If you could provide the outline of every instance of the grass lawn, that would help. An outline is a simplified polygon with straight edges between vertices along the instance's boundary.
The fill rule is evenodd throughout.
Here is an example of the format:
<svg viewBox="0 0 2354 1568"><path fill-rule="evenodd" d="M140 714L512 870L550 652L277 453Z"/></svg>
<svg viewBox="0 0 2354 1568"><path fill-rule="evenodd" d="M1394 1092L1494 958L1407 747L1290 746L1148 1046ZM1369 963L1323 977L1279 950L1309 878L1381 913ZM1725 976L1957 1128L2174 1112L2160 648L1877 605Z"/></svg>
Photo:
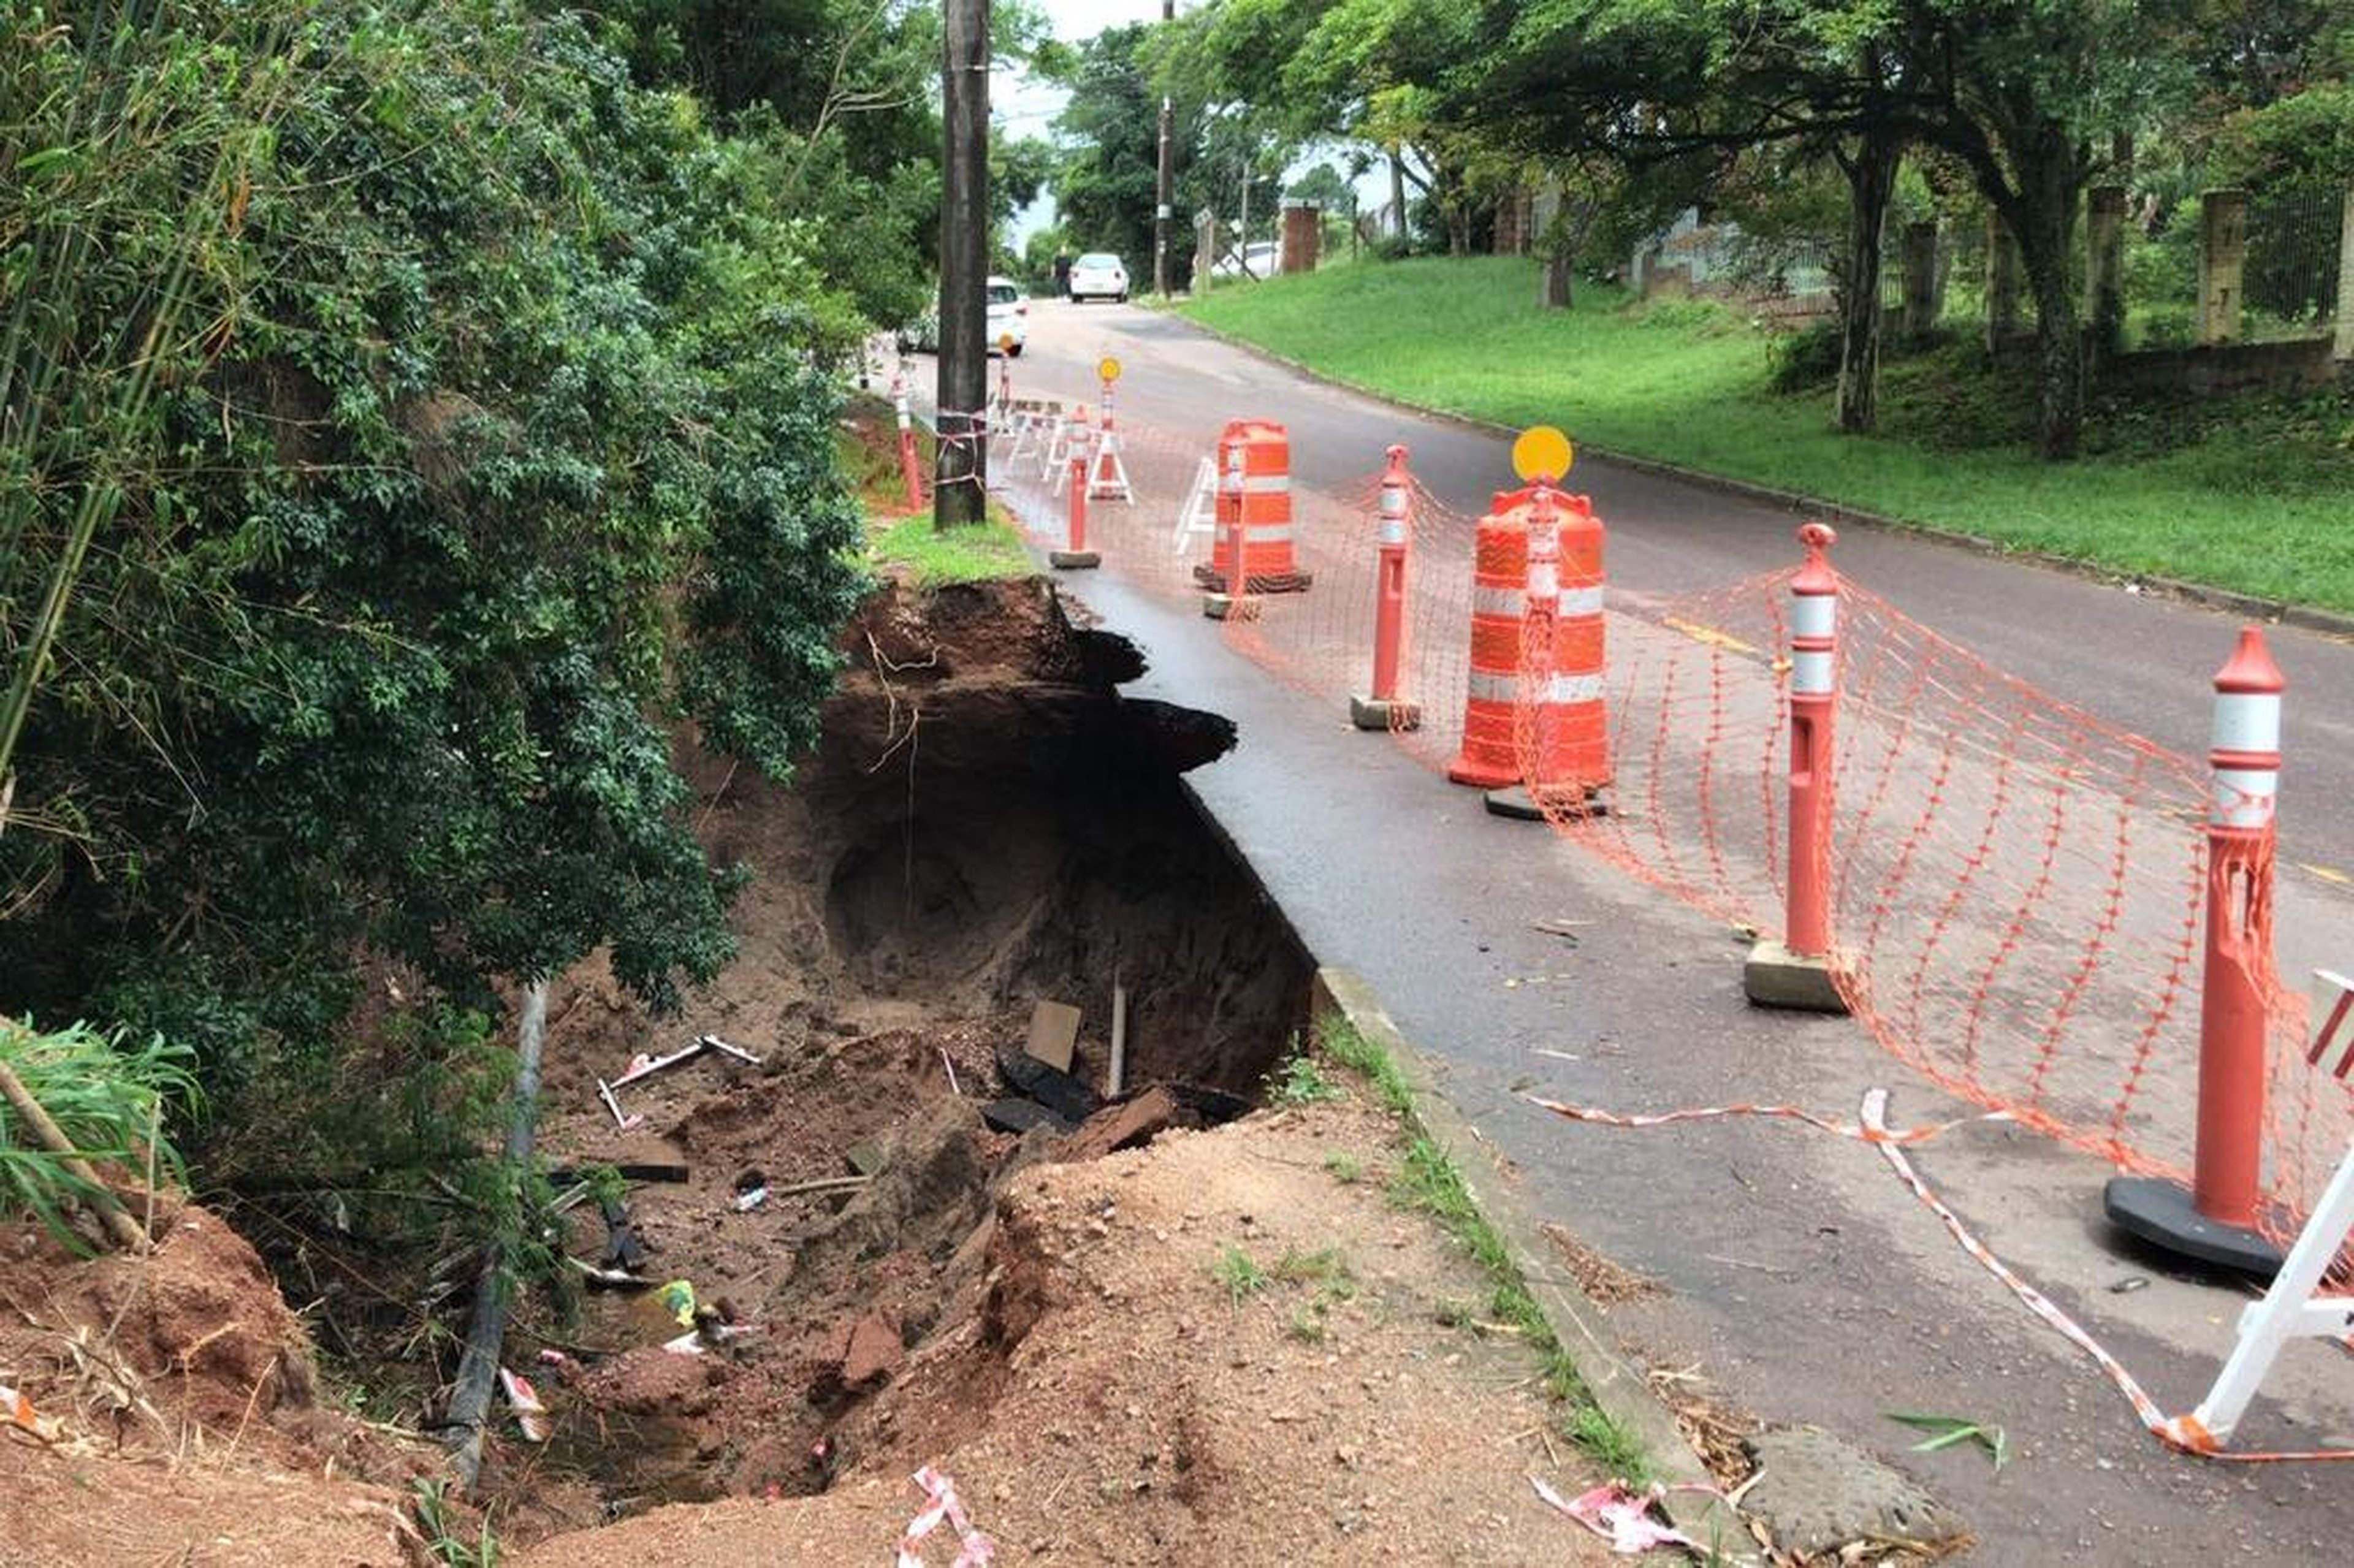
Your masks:
<svg viewBox="0 0 2354 1568"><path fill-rule="evenodd" d="M911 517L903 514L904 492L896 453L896 430L889 408L870 399L854 405L847 416L849 427L837 433L837 451L843 468L868 517L868 557L875 566L895 570L918 587L935 587L946 583L1031 575L1036 570L1017 529L998 502L988 501L986 522L943 531L935 528L929 509ZM931 437L918 429L919 463L928 472L934 453Z"/></svg>
<svg viewBox="0 0 2354 1568"><path fill-rule="evenodd" d="M1514 425L1550 422L1596 446L1829 498L1863 509L2137 574L2166 575L2289 601L2354 611L2354 391L2210 399L2094 399L2081 460L2052 465L2031 452L2032 390L2020 370L1997 371L1974 346L1956 344L1887 364L1882 434L1859 440L1832 431L1829 387L1773 391L1774 339L1717 305L1676 301L1630 306L1622 292L1581 282L1575 312L1536 310L1536 263L1519 258L1432 259L1338 267L1251 286L1228 286L1179 307L1182 313L1342 379L1417 405Z"/></svg>

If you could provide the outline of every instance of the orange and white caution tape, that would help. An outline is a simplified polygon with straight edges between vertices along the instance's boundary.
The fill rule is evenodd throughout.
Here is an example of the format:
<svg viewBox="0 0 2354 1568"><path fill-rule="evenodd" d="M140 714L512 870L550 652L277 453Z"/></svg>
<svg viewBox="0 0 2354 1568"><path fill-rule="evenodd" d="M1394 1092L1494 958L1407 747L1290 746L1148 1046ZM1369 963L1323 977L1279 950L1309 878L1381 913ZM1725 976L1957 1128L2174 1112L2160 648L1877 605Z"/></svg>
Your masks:
<svg viewBox="0 0 2354 1568"><path fill-rule="evenodd" d="M2040 1319L2086 1354L2111 1380L2154 1437L2177 1451L2211 1459L2247 1463L2354 1459L2354 1449L2238 1451L2223 1449L2193 1416L2168 1417L2134 1376L2082 1326L1996 1256L1929 1188L1893 1137L1876 1139L1882 1155L1923 1203L1935 1213L1962 1248L2008 1288ZM1865 1128L1882 1127L1888 1091L1875 1088L1865 1095L1861 1114Z"/></svg>
<svg viewBox="0 0 2354 1568"><path fill-rule="evenodd" d="M2245 1451L2225 1449L2194 1415L2168 1417L2126 1368L2075 1320L1996 1256L1930 1189L1903 1150L1964 1125L2013 1119L2005 1112L1993 1112L1907 1128L1892 1128L1885 1121L1888 1090L1872 1088L1864 1097L1858 1122L1844 1122L1790 1106L1748 1104L1629 1115L1524 1096L1531 1103L1574 1121L1625 1128L1644 1128L1682 1122L1746 1117L1790 1119L1873 1146L1969 1256L1980 1264L2046 1324L2082 1351L2111 1379L2151 1436L2177 1452L2216 1460L2246 1463L2354 1460L2354 1449Z"/></svg>
<svg viewBox="0 0 2354 1568"><path fill-rule="evenodd" d="M1591 1107L1570 1105L1533 1096L1523 1096L1530 1103L1571 1120L1624 1128L1645 1128L1683 1122L1747 1117L1796 1120L1833 1134L1870 1144L1907 1145L1923 1143L1961 1126L2013 1119L2007 1111L1988 1112L1905 1129L1837 1120L1789 1105L1743 1103L1724 1107L1690 1108L1660 1113L1619 1114Z"/></svg>
<svg viewBox="0 0 2354 1568"><path fill-rule="evenodd" d="M62 1422L58 1418L39 1414L27 1397L7 1385L0 1385L0 1424L26 1433L44 1442L55 1443L62 1435Z"/></svg>
<svg viewBox="0 0 2354 1568"><path fill-rule="evenodd" d="M920 1543L945 1520L957 1533L960 1550L950 1568L984 1568L992 1561L995 1548L988 1537L975 1528L957 1495L953 1481L932 1466L925 1466L910 1478L926 1492L928 1500L925 1509L911 1521L897 1548L896 1568L925 1568Z"/></svg>

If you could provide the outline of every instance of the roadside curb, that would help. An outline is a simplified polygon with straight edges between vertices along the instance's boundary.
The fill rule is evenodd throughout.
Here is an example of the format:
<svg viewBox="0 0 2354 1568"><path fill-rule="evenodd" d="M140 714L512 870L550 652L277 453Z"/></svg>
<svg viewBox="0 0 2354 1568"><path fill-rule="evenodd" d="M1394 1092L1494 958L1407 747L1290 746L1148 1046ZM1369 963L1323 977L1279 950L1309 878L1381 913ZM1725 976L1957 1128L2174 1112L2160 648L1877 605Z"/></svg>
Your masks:
<svg viewBox="0 0 2354 1568"><path fill-rule="evenodd" d="M2039 549L2014 546L1964 531L1857 508L1843 503L1581 442L1581 454L1632 471L1679 482L1831 522L1908 534L1981 556L1999 557L2114 586L2131 586L2171 599L2230 614L2274 622L2354 641L2354 615L2158 576L2137 574ZM1520 433L1514 427L1458 411L1422 405L1329 373L1193 318L1165 313L1218 342L1296 374L1398 410L1481 433L1511 439Z"/></svg>
<svg viewBox="0 0 2354 1568"><path fill-rule="evenodd" d="M1414 1118L1422 1132L1445 1150L1484 1217L1509 1246L1529 1292L1598 1407L1641 1443L1662 1481L1670 1485L1709 1488L1706 1492L1670 1491L1660 1504L1672 1523L1702 1547L1709 1561L1747 1561L1755 1558L1749 1531L1715 1493L1715 1483L1638 1368L1618 1351L1592 1303L1577 1288L1562 1283L1539 1225L1503 1181L1490 1142L1438 1088L1430 1060L1403 1034L1363 977L1344 968L1323 966L1317 969L1313 1012L1336 1011L1393 1059L1412 1092Z"/></svg>

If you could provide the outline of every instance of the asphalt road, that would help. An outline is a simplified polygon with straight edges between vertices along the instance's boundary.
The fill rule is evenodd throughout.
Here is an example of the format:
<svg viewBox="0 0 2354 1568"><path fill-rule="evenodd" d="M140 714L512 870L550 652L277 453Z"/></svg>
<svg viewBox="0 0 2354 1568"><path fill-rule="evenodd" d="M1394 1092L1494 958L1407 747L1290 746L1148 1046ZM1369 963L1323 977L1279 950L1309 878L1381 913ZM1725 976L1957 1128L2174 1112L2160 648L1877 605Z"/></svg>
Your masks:
<svg viewBox="0 0 2354 1568"><path fill-rule="evenodd" d="M2203 758L2210 733L2212 675L2231 651L2239 620L2202 607L1888 530L1847 527L1834 554L1841 570L1924 623L2049 693L2168 747ZM1121 412L1161 429L1199 431L1204 449L1226 418L1261 414L1289 425L1295 482L1337 489L1379 469L1386 444L1406 440L1420 479L1456 508L1476 515L1492 492L1513 485L1507 440L1464 426L1426 418L1312 381L1207 336L1179 319L1133 306L1032 302L1032 342L1014 371L1019 390L1091 396L1097 359L1110 353L1126 367L1118 389ZM1655 594L1709 588L1795 562L1790 512L1587 458L1575 476L1609 527L1608 568L1614 587ZM2285 706L2282 814L2284 860L2354 875L2354 815L2334 804L2354 800L2354 643L2277 625L2265 633L2291 686ZM2211 514L2184 520L2185 528L2231 527L2231 498L2220 495ZM1561 425L1576 432L1575 377L1565 374Z"/></svg>
<svg viewBox="0 0 2354 1568"><path fill-rule="evenodd" d="M1666 1287L1662 1296L1615 1308L1611 1326L1659 1365L1693 1366L1733 1404L1773 1423L1820 1423L1918 1474L1979 1532L1977 1561L1999 1563L2343 1561L2354 1521L2347 1469L2299 1465L2230 1467L2174 1457L2147 1437L2107 1381L1962 1254L1869 1149L1781 1123L1725 1122L1626 1132L1566 1124L1528 1105L1523 1090L1632 1110L1779 1099L1840 1113L1872 1084L1894 1087L1900 1122L1961 1109L1916 1082L1849 1022L1760 1014L1739 999L1739 948L1723 928L1648 893L1539 830L1496 821L1396 748L1349 730L1327 703L1283 687L1209 630L1193 603L1114 556L1072 589L1150 656L1143 693L1225 713L1241 726L1237 750L1193 776L1197 793L1320 959L1364 973L1405 1030L1441 1060L1448 1092L1494 1141L1539 1213ZM2206 745L2207 678L2231 643L2227 617L1911 538L1855 529L1841 539L1840 563L1921 620L2107 719L2194 754ZM1237 413L1285 419L1300 483L1341 487L1373 468L1388 441L1408 440L1426 483L1469 510L1509 473L1500 440L1330 390L1140 310L1037 304L1016 389L1066 397L1090 392L1101 353L1121 357L1123 417L1204 438ZM2098 1218L2105 1166L2014 1128L1978 1126L1924 1148L1918 1163L1968 1224L2086 1324L2175 1411L2203 1393L2245 1293L2178 1275L2126 1246ZM1591 461L1578 474L1611 526L1614 583L1661 593L1713 585L1788 562L1789 515ZM2308 633L2279 631L2274 648L2293 683L2285 813L2290 855L2323 866L2354 863L2354 826L2299 803L2338 798L2350 758L2328 697L2354 670L2354 652ZM2313 1342L2287 1354L2243 1431L2243 1443L2287 1446L2354 1441L2354 1361ZM1927 1410L2003 1425L2018 1456L1999 1475L1968 1447L1915 1456L1888 1410ZM2343 907L2319 881L2311 917L2342 924ZM1575 920L1574 940L1533 928Z"/></svg>

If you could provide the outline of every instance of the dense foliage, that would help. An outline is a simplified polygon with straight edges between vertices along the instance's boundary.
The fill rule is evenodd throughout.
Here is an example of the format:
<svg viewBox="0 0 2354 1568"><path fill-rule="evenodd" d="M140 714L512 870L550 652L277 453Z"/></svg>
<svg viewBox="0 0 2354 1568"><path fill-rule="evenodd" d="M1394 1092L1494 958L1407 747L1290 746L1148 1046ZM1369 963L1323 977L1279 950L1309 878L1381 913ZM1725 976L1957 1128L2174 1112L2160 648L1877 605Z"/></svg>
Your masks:
<svg viewBox="0 0 2354 1568"><path fill-rule="evenodd" d="M0 248L7 291L0 442L13 472L0 504L0 660L23 677L54 585L73 587L1 784L14 798L0 840L0 1011L125 1022L184 1043L228 1115L307 1115L304 1092L366 1104L366 1086L328 1079L365 975L407 990L408 1024L368 1040L390 1081L425 1062L468 1062L497 978L546 974L602 947L627 984L659 1004L726 959L730 869L710 864L690 832L673 731L691 718L705 742L779 776L810 740L856 589L858 517L833 467L838 382L864 323L824 270L824 238L779 195L808 176L804 140L716 131L694 95L642 86L583 22L504 0L199 2L69 24L26 0L6 0L0 58Z"/></svg>
<svg viewBox="0 0 2354 1568"><path fill-rule="evenodd" d="M1412 187L1416 231L1461 254L1500 227L1491 215L1547 192L1537 243L1560 275L1565 253L1624 243L1684 206L1768 236L1830 273L1843 318L1837 423L1852 433L1872 428L1884 245L1892 217L1931 216L1976 238L1991 220L2015 255L2039 351L2036 445L2055 458L2078 449L2088 377L2122 339L2114 296L2093 323L2081 311L2086 193L2096 185L2129 185L2141 259L2169 263L2168 234L2200 186L2239 182L2257 187L2256 221L2288 236L2251 268L2250 300L2287 319L2309 316L2333 295L2335 228L2326 211L2354 176L2354 23L2341 0L1208 0L1127 46L1204 98L1195 152L1220 128L1242 122L1292 147L1336 137L1386 157L1400 198ZM1800 236L1790 195L1828 191L1838 207Z"/></svg>

